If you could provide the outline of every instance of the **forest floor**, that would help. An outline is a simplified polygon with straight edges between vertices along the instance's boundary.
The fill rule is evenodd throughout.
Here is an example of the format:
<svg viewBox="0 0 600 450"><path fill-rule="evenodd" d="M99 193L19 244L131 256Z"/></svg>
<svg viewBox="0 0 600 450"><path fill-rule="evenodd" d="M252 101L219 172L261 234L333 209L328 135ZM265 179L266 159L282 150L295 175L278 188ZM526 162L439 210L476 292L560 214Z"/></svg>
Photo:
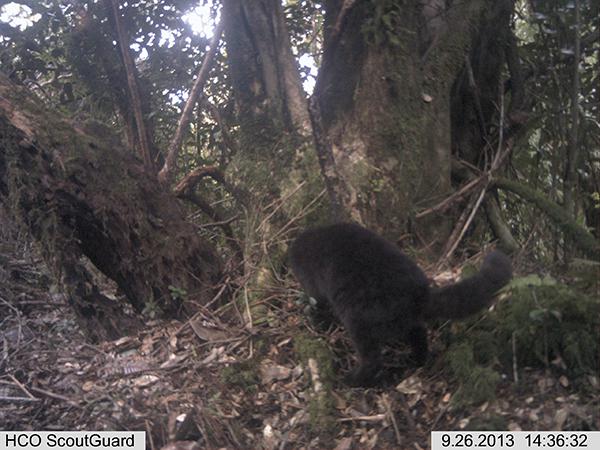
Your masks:
<svg viewBox="0 0 600 450"><path fill-rule="evenodd" d="M600 398L582 398L564 376L558 376L547 370L520 368L518 383L508 374L500 381L495 400L474 406L454 407L451 400L458 388L443 368L442 346L434 339L431 362L422 369L407 368L397 380L377 389L348 388L337 380L330 388L320 382L319 360L302 363L298 342L303 336L320 337L333 356L335 370L345 371L353 363L348 341L341 329L316 332L304 317L291 288L267 299L268 319L250 329L236 326L205 310L186 322L149 321L145 330L108 343L90 344L85 340L63 295L53 290L49 275L32 247L12 234L9 241L0 239L0 430L139 430L147 432L147 448L210 449L229 448L300 449L304 448L367 449L371 448L428 449L430 430L600 430ZM391 348L388 355L398 356Z"/></svg>

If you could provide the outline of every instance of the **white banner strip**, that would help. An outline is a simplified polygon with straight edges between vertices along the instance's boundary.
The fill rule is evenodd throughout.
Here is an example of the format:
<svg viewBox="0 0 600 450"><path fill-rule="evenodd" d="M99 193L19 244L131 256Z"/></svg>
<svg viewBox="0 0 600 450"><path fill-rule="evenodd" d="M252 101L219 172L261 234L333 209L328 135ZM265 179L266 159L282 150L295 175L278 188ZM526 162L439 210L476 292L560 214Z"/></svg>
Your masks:
<svg viewBox="0 0 600 450"><path fill-rule="evenodd" d="M0 431L0 450L7 450L129 450L146 450L145 431L113 431L109 432L81 431L64 431L58 432L42 431L38 432L32 431L16 431L12 432Z"/></svg>
<svg viewBox="0 0 600 450"><path fill-rule="evenodd" d="M523 450L546 449L562 450L566 449L591 450L600 450L600 431L518 431L514 432L506 431L485 432L471 431L433 431L431 435L431 450L470 450L474 449L497 450Z"/></svg>

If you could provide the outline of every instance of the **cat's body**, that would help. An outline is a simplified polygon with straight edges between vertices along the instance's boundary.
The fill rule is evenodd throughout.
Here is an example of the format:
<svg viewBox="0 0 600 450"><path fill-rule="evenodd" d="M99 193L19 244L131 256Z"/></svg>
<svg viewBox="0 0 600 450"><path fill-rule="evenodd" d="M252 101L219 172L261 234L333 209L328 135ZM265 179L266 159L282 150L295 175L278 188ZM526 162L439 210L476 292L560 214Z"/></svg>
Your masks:
<svg viewBox="0 0 600 450"><path fill-rule="evenodd" d="M320 306L328 305L350 335L359 356L359 366L349 377L349 383L356 385L371 385L381 367L380 354L381 344L400 339L407 341L412 347L413 357L418 364L424 363L427 355L427 335L424 321L433 317L461 318L473 313L488 305L496 291L509 281L511 274L510 260L503 253L496 251L487 256L480 272L470 278L450 286L439 289L431 289L427 278L418 266L394 245L376 234L358 225L342 223L304 231L290 247L290 264L295 275L308 295L314 298Z"/></svg>

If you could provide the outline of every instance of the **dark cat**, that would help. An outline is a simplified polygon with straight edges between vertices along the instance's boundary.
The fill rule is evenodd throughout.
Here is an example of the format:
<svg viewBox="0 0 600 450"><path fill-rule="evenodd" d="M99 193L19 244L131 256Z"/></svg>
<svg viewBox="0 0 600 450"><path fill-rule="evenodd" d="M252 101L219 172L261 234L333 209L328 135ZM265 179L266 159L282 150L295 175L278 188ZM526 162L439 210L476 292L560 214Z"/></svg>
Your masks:
<svg viewBox="0 0 600 450"><path fill-rule="evenodd" d="M383 343L401 339L408 341L412 349L412 358L421 366L427 358L427 335L424 321L433 317L462 318L478 311L490 303L495 293L511 279L511 264L509 258L501 252L495 250L485 258L480 272L471 277L452 285L441 288L430 288L428 279L418 266L394 245L376 234L356 224L341 223L305 231L293 242L289 253L291 268L307 294L314 298L321 307L329 307L348 332L358 353L359 365L348 377L348 384L365 386L374 384L376 376L381 369L380 348Z"/></svg>

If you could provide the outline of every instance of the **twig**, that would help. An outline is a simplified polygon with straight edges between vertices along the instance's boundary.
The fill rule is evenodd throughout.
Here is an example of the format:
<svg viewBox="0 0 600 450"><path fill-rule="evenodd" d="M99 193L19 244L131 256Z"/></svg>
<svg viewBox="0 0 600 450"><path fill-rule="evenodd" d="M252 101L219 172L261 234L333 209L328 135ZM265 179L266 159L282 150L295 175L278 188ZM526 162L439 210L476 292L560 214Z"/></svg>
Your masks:
<svg viewBox="0 0 600 450"><path fill-rule="evenodd" d="M279 199L278 203L268 215L262 221L256 228L256 230L261 230L277 212L280 209L284 206L287 200L298 192L306 183L306 181L302 181L290 192L286 194L283 198ZM275 202L272 202L268 207L273 206Z"/></svg>
<svg viewBox="0 0 600 450"><path fill-rule="evenodd" d="M230 132L226 125L218 108L215 104L211 102L207 99L203 102L206 104L211 112L213 117L217 123L221 131L223 136L223 140L225 144L230 150L232 155L233 155L239 152L239 146L236 140L232 137Z"/></svg>
<svg viewBox="0 0 600 450"><path fill-rule="evenodd" d="M499 92L500 108L499 129L499 133L497 149L494 159L491 164L491 168L494 169L499 165L500 156L502 152L503 145L504 139L504 129L505 115L504 106L503 83L499 81Z"/></svg>
<svg viewBox="0 0 600 450"><path fill-rule="evenodd" d="M73 406L79 407L79 405L73 400L69 398L40 388L32 387L31 386L31 390L39 393L51 398L67 402Z"/></svg>
<svg viewBox="0 0 600 450"><path fill-rule="evenodd" d="M341 32L342 24L348 12L354 4L356 0L343 0L343 2L339 12L336 18L336 20L329 39L335 39L337 40Z"/></svg>
<svg viewBox="0 0 600 450"><path fill-rule="evenodd" d="M516 332L513 332L511 337L512 351L512 356L513 362L512 366L513 372L513 376L514 382L518 384L519 383L519 379L517 367L516 345Z"/></svg>
<svg viewBox="0 0 600 450"><path fill-rule="evenodd" d="M448 250L444 255L442 260L449 258L457 247L465 233L472 221L481 204L486 192L488 183L481 191L478 198L475 203L468 218L467 219L458 236L454 241Z"/></svg>
<svg viewBox="0 0 600 450"><path fill-rule="evenodd" d="M251 311L248 296L247 286L245 285L244 284L243 293L244 291L244 295L243 297L246 310L247 318L246 328L248 329L252 329L253 325L253 323Z"/></svg>
<svg viewBox="0 0 600 450"><path fill-rule="evenodd" d="M313 358L308 358L308 366L311 378L313 389L316 395L321 395L323 389L323 385L321 381L319 367L317 361Z"/></svg>
<svg viewBox="0 0 600 450"><path fill-rule="evenodd" d="M395 416L394 412L392 410L388 395L384 393L382 397L382 402L386 410L386 414L387 414L393 426L397 442L400 447L402 443L402 438Z"/></svg>
<svg viewBox="0 0 600 450"><path fill-rule="evenodd" d="M9 378L13 381L13 383L17 385L30 399L39 400L28 391L24 385L20 382L11 374L8 374Z"/></svg>
<svg viewBox="0 0 600 450"><path fill-rule="evenodd" d="M216 227L220 227L224 225L227 225L235 221L239 218L239 215L235 215L227 219L222 219L221 221L217 222L205 223L198 225L198 229Z"/></svg>
<svg viewBox="0 0 600 450"><path fill-rule="evenodd" d="M40 401L40 399L36 398L21 397L1 396L0 397L0 401L16 401L29 402L33 402Z"/></svg>
<svg viewBox="0 0 600 450"><path fill-rule="evenodd" d="M418 219L430 214L446 208L453 202L464 195L468 192L476 187L485 180L488 175L489 174L485 173L480 176L476 178L469 182L457 191L452 194L445 199L441 202L434 206L418 213L414 217Z"/></svg>
<svg viewBox="0 0 600 450"><path fill-rule="evenodd" d="M202 212L210 217L213 221L213 225L217 224L223 231L225 235L227 244L233 252L235 261L236 259L240 265L244 258L243 250L235 236L232 229L229 224L230 220L225 220L218 211L214 209L211 205L195 193L186 190L179 193L177 193L177 197L190 201L198 207Z"/></svg>
<svg viewBox="0 0 600 450"><path fill-rule="evenodd" d="M400 408L403 412L411 432L416 432L417 427L408 407L406 401L400 401L399 404ZM404 393L402 396L405 397Z"/></svg>
<svg viewBox="0 0 600 450"><path fill-rule="evenodd" d="M244 206L247 206L251 195L248 191L232 184L227 181L224 174L217 166L212 165L197 168L185 176L177 185L174 189L175 195L181 197L192 191L199 181L206 177L210 177L224 187L238 202Z"/></svg>
<svg viewBox="0 0 600 450"><path fill-rule="evenodd" d="M0 296L0 301L5 304L8 308L12 309L16 314L16 315L20 317L21 315L21 314L20 310L15 307L10 303L6 300Z"/></svg>
<svg viewBox="0 0 600 450"><path fill-rule="evenodd" d="M449 404L445 404L439 412L432 424L430 431L430 432L435 430L439 421L449 408Z"/></svg>
<svg viewBox="0 0 600 450"><path fill-rule="evenodd" d="M500 93L500 103L499 134L497 150L491 163L488 170L472 182L467 185L471 185L475 186L474 182L478 183L484 180L484 185L468 217L455 240L449 239L448 251L444 252L443 257L438 260L438 266L454 252L472 221L482 202L491 181L491 174L499 168L504 160L510 152L512 148L512 139L506 143L506 148L503 153L502 149L504 146L504 137L503 130L505 121L504 98ZM457 225L457 230L460 225L460 221Z"/></svg>
<svg viewBox="0 0 600 450"><path fill-rule="evenodd" d="M274 240L287 231L290 226L295 222L301 218L312 206L322 198L326 191L326 189L324 189L316 196L293 217L274 234L271 240Z"/></svg>
<svg viewBox="0 0 600 450"><path fill-rule="evenodd" d="M348 422L357 421L374 422L378 422L386 420L387 414L375 414L377 415L367 416L359 416L343 418L338 419L338 422Z"/></svg>
<svg viewBox="0 0 600 450"><path fill-rule="evenodd" d="M151 450L155 450L155 447L154 442L152 436L150 424L148 420L147 419L145 420L146 434L147 434Z"/></svg>

